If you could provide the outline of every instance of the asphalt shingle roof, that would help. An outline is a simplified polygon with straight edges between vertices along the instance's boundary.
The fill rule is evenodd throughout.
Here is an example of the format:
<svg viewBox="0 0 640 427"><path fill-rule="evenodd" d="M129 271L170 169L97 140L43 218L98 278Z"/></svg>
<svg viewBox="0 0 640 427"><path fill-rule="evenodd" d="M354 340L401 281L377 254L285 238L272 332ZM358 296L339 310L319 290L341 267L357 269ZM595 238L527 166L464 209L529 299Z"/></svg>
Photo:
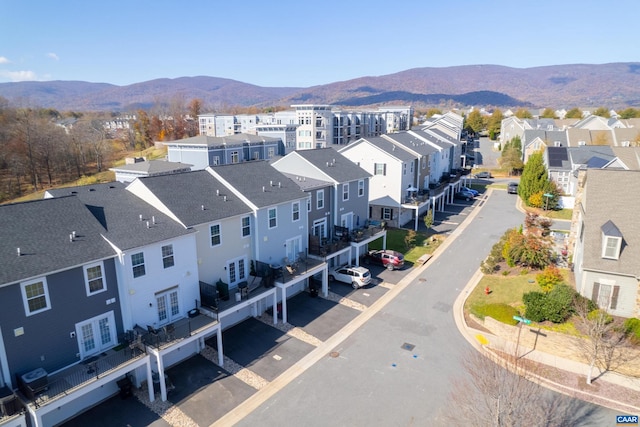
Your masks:
<svg viewBox="0 0 640 427"><path fill-rule="evenodd" d="M640 199L634 196L640 186L640 171L634 171L615 169L587 169L584 203L585 203L584 234L584 254L583 265L584 269L614 272L640 277L640 223L637 219L637 214L640 210ZM624 238L619 260L602 258L602 228L610 222L615 225Z"/></svg>
<svg viewBox="0 0 640 427"><path fill-rule="evenodd" d="M344 183L360 179L371 177L372 175L347 158L343 155L332 148L320 148L322 149L304 150L295 151L296 153L337 182Z"/></svg>
<svg viewBox="0 0 640 427"><path fill-rule="evenodd" d="M390 134L386 136L391 139L400 145L418 153L421 155L429 155L438 151L433 145L422 140L411 133L403 132L398 133ZM433 138L429 138L422 132L418 134L432 142Z"/></svg>
<svg viewBox="0 0 640 427"><path fill-rule="evenodd" d="M194 231L187 229L138 197L126 190L124 184L117 182L51 190L47 192L55 197L72 194L79 198L89 209L100 222L106 230L104 236L116 246L122 250L140 247L189 234Z"/></svg>
<svg viewBox="0 0 640 427"><path fill-rule="evenodd" d="M305 195L299 186L286 176L271 166L268 161L251 161L234 164L217 166L207 168L217 175L218 175L245 197L258 208L275 205L282 203L302 199Z"/></svg>
<svg viewBox="0 0 640 427"><path fill-rule="evenodd" d="M240 133L222 137L214 137L203 135L199 135L194 137L164 142L165 145L205 145L213 147L224 146L225 144L229 146L240 146L246 143L275 143L282 140L280 138L276 138L258 135Z"/></svg>
<svg viewBox="0 0 640 427"><path fill-rule="evenodd" d="M206 170L197 171L171 175L139 178L140 183L147 187L182 223L189 227L222 219L252 212L251 208L236 196Z"/></svg>
<svg viewBox="0 0 640 427"><path fill-rule="evenodd" d="M370 137L363 139L368 143L393 156L404 162L409 162L415 160L415 156L410 153L404 149L400 147L396 147L396 145L388 140L382 137ZM352 144L359 143L358 140ZM348 144L347 150L349 146Z"/></svg>
<svg viewBox="0 0 640 427"><path fill-rule="evenodd" d="M110 170L117 171L144 172L150 175L175 172L176 171L190 170L192 165L179 162L173 162L157 160L153 160L151 161L146 161L129 164L111 168Z"/></svg>
<svg viewBox="0 0 640 427"><path fill-rule="evenodd" d="M0 206L0 285L8 284L30 278L115 256L115 250L100 236L106 231L82 202L76 197L63 197L55 199L47 199ZM75 230L76 236L71 242L70 236ZM16 248L20 248L20 257Z"/></svg>

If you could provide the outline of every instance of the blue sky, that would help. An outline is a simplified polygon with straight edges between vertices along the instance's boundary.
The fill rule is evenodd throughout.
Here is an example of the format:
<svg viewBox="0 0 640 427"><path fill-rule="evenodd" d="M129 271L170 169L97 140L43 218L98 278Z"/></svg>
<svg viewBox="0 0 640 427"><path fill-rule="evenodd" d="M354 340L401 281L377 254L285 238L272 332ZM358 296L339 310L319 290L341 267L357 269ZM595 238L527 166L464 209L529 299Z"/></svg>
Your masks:
<svg viewBox="0 0 640 427"><path fill-rule="evenodd" d="M155 79L205 75L232 79L261 86L307 87L367 76L387 75L413 68L482 64L495 64L519 68L580 63L638 62L638 18L640 5L637 0L605 1L540 0L536 1L470 0L444 1L413 0L395 1L326 0L319 2L282 0L272 1L253 1L192 0L188 1L138 0L100 2L91 0L0 0L0 82L31 80L76 80L124 85Z"/></svg>

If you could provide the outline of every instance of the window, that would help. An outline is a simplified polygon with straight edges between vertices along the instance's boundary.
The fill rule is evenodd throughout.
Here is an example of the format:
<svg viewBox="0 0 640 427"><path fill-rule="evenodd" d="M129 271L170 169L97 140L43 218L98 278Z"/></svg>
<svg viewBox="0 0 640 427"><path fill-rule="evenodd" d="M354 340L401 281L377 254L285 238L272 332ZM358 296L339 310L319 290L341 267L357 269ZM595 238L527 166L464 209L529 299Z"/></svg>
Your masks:
<svg viewBox="0 0 640 427"><path fill-rule="evenodd" d="M403 175L406 175L407 171L407 164L405 163L403 163Z"/></svg>
<svg viewBox="0 0 640 427"><path fill-rule="evenodd" d="M213 156L212 163L213 166L219 165L220 163L220 157L218 156Z"/></svg>
<svg viewBox="0 0 640 427"><path fill-rule="evenodd" d="M250 218L251 217L247 216L241 219L242 234L242 237L250 236L251 231L250 228Z"/></svg>
<svg viewBox="0 0 640 427"><path fill-rule="evenodd" d="M267 153L268 151L268 158L270 159L274 157L275 153L275 149L273 147L269 147Z"/></svg>
<svg viewBox="0 0 640 427"><path fill-rule="evenodd" d="M170 243L170 245L162 246L161 251L162 249L162 255L163 265L165 269L174 266L175 262L174 261L174 256L173 247Z"/></svg>
<svg viewBox="0 0 640 427"><path fill-rule="evenodd" d="M617 307L617 303L619 294L620 286L614 285L613 282L609 284L594 282L592 290L592 299L601 309L610 310L608 309L615 310Z"/></svg>
<svg viewBox="0 0 640 427"><path fill-rule="evenodd" d="M216 246L221 244L221 235L220 224L215 224L210 227L211 245L212 246Z"/></svg>
<svg viewBox="0 0 640 427"><path fill-rule="evenodd" d="M348 183L342 185L342 189L343 197L342 196L343 201L345 201L349 200L349 185Z"/></svg>
<svg viewBox="0 0 640 427"><path fill-rule="evenodd" d="M298 202L294 202L292 205L292 221L298 221L300 218L300 203Z"/></svg>
<svg viewBox="0 0 640 427"><path fill-rule="evenodd" d="M277 225L277 212L276 208L271 208L268 210L268 214L269 228L275 228Z"/></svg>
<svg viewBox="0 0 640 427"><path fill-rule="evenodd" d="M365 185L364 180L359 180L358 183L358 197L360 197L364 196L365 192Z"/></svg>
<svg viewBox="0 0 640 427"><path fill-rule="evenodd" d="M311 212L311 197L308 197L307 200L306 205L307 203L307 212Z"/></svg>
<svg viewBox="0 0 640 427"><path fill-rule="evenodd" d="M374 175L386 175L386 164L380 163L375 163L374 166Z"/></svg>
<svg viewBox="0 0 640 427"><path fill-rule="evenodd" d="M605 244L604 251L602 257L612 259L618 259L619 255L620 238L615 237L605 236Z"/></svg>
<svg viewBox="0 0 640 427"><path fill-rule="evenodd" d="M87 292L87 296L89 296L106 290L103 275L103 268L102 263L86 266L84 268L85 283Z"/></svg>
<svg viewBox="0 0 640 427"><path fill-rule="evenodd" d="M146 274L145 267L144 256L143 251L139 253L133 254L131 256L131 260L133 273L133 277L135 278L143 276Z"/></svg>
<svg viewBox="0 0 640 427"><path fill-rule="evenodd" d="M383 207L385 208L382 208L382 219L385 220L390 220L393 218L392 213L392 208L387 207Z"/></svg>
<svg viewBox="0 0 640 427"><path fill-rule="evenodd" d="M33 281L27 282L21 284L25 314L28 316L45 311L51 308L50 304L46 279L42 278Z"/></svg>
<svg viewBox="0 0 640 427"><path fill-rule="evenodd" d="M324 190L320 190L318 191L317 192L317 198L316 196L317 202L317 209L323 209L324 207Z"/></svg>
<svg viewBox="0 0 640 427"><path fill-rule="evenodd" d="M239 155L238 151L232 151L231 154L231 163L233 164L235 163L239 163Z"/></svg>
<svg viewBox="0 0 640 427"><path fill-rule="evenodd" d="M413 173L414 171L414 163L412 163L414 162L410 163L410 172Z"/></svg>

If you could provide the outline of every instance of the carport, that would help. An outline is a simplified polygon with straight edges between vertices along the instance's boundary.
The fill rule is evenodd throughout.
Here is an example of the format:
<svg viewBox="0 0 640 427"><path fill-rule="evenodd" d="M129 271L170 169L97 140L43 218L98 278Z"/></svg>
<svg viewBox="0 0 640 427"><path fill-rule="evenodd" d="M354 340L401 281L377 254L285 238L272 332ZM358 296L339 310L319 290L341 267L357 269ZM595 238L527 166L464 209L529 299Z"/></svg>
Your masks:
<svg viewBox="0 0 640 427"><path fill-rule="evenodd" d="M354 250L355 254L352 253L352 258L356 257L355 258L355 265L359 265L359 261L361 248L378 239L381 238L383 239L382 248L386 250L386 241L387 233L386 229L381 229L381 231L376 232L367 237L363 237L354 241L350 241L351 247Z"/></svg>
<svg viewBox="0 0 640 427"><path fill-rule="evenodd" d="M287 323L287 293L290 288L315 275L315 274L322 273L322 283L323 295L328 295L328 277L327 262L321 262L318 264L310 265L305 265L303 270L301 269L290 272L283 272L282 276L277 280L275 282L275 287L281 290L282 312L282 317L283 323ZM277 323L277 313L276 306L274 303L274 324Z"/></svg>

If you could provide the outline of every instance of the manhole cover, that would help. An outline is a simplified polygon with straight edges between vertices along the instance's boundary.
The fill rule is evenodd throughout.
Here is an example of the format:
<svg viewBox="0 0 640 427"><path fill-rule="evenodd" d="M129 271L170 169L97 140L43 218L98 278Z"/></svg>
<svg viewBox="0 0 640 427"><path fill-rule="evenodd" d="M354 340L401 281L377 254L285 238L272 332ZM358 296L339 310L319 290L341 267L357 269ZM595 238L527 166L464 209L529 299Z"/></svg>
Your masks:
<svg viewBox="0 0 640 427"><path fill-rule="evenodd" d="M415 345L409 343L405 343L400 347L406 350L411 351L415 348Z"/></svg>
<svg viewBox="0 0 640 427"><path fill-rule="evenodd" d="M419 282L425 282L426 280L426 278L419 278Z"/></svg>
<svg viewBox="0 0 640 427"><path fill-rule="evenodd" d="M335 358L337 358L338 357L340 353L336 351L332 351L330 354L330 357Z"/></svg>

